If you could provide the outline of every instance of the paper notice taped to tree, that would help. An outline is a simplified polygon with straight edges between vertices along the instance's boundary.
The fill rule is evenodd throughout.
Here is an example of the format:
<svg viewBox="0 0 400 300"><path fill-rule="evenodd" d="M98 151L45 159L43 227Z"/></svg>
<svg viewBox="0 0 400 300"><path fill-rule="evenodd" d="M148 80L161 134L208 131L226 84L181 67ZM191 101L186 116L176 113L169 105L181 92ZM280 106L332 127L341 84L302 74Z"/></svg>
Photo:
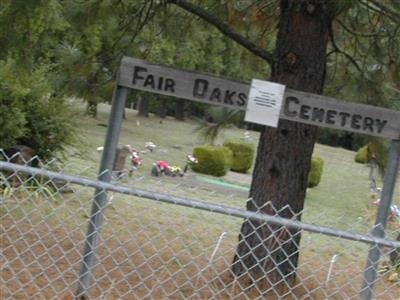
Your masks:
<svg viewBox="0 0 400 300"><path fill-rule="evenodd" d="M279 117L284 95L285 89L285 85L277 84L277 83L253 79L251 85L248 98L248 102L245 117L245 121L264 125L274 127L278 126Z"/></svg>

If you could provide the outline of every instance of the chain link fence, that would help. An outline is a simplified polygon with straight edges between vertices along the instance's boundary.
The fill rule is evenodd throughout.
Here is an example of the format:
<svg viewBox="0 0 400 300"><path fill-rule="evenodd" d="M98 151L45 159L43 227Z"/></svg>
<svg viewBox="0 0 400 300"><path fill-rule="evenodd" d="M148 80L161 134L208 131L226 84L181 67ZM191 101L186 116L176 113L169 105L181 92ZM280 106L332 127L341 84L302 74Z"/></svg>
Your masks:
<svg viewBox="0 0 400 300"><path fill-rule="evenodd" d="M376 191L369 191L368 168L357 168L325 147L318 147L318 155L329 157L324 168L338 167L344 171L328 184L330 193L320 194L317 189L308 193L306 207L302 213L302 222L281 218L271 203L267 203L271 215L245 211L248 189L241 175L234 175L237 183L216 181L189 172L182 177L152 176L146 171L135 170L130 178L129 172L119 172L110 184L96 180L95 169L83 169L78 165L62 165L58 161L44 162L37 158L32 159L16 153L12 156L1 151L0 172L1 264L0 299L73 299L77 296L92 299L358 299L363 285L363 277L370 245L379 245L382 252L377 271L378 275L373 285L373 296L377 299L400 299L400 248L398 220L394 214L384 239L374 238L371 233L377 208L372 204ZM84 266L84 250L88 224L91 220L91 208L95 192L102 193L106 191L109 199L106 209L100 211L104 218L96 248L94 265L91 269L89 284L81 294L76 295ZM362 195L353 195L367 198L364 205L343 204L337 199L356 190L366 192ZM253 229L247 234L241 232L243 222L250 222ZM239 240L248 248L247 252L238 252ZM400 200L398 184L394 199L397 206ZM240 262L242 272L236 272L234 265ZM317 200L324 197L324 205ZM364 179L357 182L356 177ZM292 272L284 273L289 268Z"/></svg>

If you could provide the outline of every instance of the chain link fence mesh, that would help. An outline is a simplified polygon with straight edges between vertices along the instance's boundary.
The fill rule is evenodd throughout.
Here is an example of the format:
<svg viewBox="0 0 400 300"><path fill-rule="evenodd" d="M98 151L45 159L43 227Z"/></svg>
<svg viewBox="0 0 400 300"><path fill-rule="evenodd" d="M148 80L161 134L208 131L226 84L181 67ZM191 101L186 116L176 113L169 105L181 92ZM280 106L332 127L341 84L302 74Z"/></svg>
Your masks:
<svg viewBox="0 0 400 300"><path fill-rule="evenodd" d="M316 153L325 158L325 169L342 170L328 183L323 181L323 193L317 189L308 192L306 206L302 214L302 222L333 228L334 236L314 231L302 230L300 244L298 230L268 222L258 222L254 231L267 229L274 233L267 237L258 236L262 240L257 247L274 244L279 248L289 241L299 249L267 264L255 255L254 259L263 266L261 276L253 277L251 268L242 274L235 274L232 269L242 225L246 218L246 204L248 200L249 175L232 174L228 181L222 181L189 172L182 177L151 176L148 170L136 169L130 177L128 170L113 175L113 184L122 190L108 190L109 201L104 215L91 284L85 295L91 299L359 299L369 247L368 239L375 217L376 207L372 203L379 194L379 190L370 191L367 167L358 167L324 146L316 148ZM62 165L59 161L43 162L36 158L27 158L18 153L11 156L2 151L2 161L16 163L13 168L0 167L1 268L0 285L1 299L73 299L78 285L87 230L93 198L94 185L88 184L84 177L96 178L95 167L83 168L78 164ZM400 292L399 271L399 243L394 240L400 236L398 220L394 216L386 232L386 241L396 247L383 247L374 293L375 299L399 299ZM290 262L299 253L296 281L283 276L280 280L271 280L273 272L280 272L281 264ZM204 202L234 209L236 213L228 209L223 213L212 205L201 207L189 199L200 199ZM365 198L365 202L344 203L338 199L350 195ZM152 158L166 150L160 148L146 155ZM394 198L394 206L400 203L398 183ZM343 239L343 231L350 231L353 240ZM41 168L37 174L26 166L33 164ZM58 178L47 176L46 169L60 174ZM184 157L184 151L178 147L170 147L180 155ZM177 205L175 198L183 199L185 206ZM130 195L123 187L138 189ZM272 212L279 217L279 212L269 203ZM146 197L140 197L140 191L147 191ZM270 249L261 249L273 257ZM240 236L244 241L251 236Z"/></svg>

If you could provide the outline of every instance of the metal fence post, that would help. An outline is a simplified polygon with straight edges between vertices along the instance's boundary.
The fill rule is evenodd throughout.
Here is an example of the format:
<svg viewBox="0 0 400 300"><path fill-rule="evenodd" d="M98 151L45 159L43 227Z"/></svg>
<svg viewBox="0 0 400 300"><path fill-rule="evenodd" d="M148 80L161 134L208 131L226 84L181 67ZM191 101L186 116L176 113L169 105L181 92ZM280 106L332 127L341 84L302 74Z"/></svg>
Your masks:
<svg viewBox="0 0 400 300"><path fill-rule="evenodd" d="M393 140L391 143L389 156L387 169L385 174L383 190L382 191L381 199L378 210L374 230L373 228L372 235L380 238L384 237L387 220L389 214L396 181L396 177L398 172L400 157L400 140ZM376 245L371 245L368 255L367 264L364 274L363 286L359 297L364 300L372 299L373 295L373 288L376 280L379 261L381 253L381 247L375 244Z"/></svg>
<svg viewBox="0 0 400 300"><path fill-rule="evenodd" d="M76 294L76 298L85 299L85 295L90 286L90 285L94 278L92 273L96 257L96 252L104 216L104 210L106 207L108 202L107 193L101 189L95 189L94 200L93 200L90 220L88 226L81 269ZM114 162L123 118L123 115L128 89L117 85L114 96L103 150L98 179L104 182L110 182Z"/></svg>

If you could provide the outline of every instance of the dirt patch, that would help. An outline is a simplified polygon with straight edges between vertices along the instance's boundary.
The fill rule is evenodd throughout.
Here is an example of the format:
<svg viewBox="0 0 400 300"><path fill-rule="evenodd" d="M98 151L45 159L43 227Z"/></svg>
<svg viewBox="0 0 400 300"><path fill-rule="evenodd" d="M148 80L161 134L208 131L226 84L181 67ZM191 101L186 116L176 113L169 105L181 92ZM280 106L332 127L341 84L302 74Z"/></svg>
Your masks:
<svg viewBox="0 0 400 300"><path fill-rule="evenodd" d="M266 288L262 289L257 285L250 285L240 280L235 280L230 271L230 265L235 249L235 240L222 242L218 257L209 265L210 254L214 248L214 239L209 239L205 245L203 238L209 234L207 225L193 236L192 229L187 236L185 231L168 233L169 227L174 228L173 223L169 226L159 225L160 231L156 233L141 220L137 220L141 228L137 233L135 222L131 223L125 234L121 234L108 226L102 237L99 250L99 261L94 270L96 280L89 292L90 299L236 299L278 299L277 289ZM71 299L77 285L84 239L85 225L77 226L60 223L50 226L44 222L32 223L28 218L17 219L6 216L2 218L1 246L3 250L1 278L1 299ZM345 265L336 268L329 283L323 284L326 277L326 269L319 259L314 259L305 252L301 258L299 270L299 280L296 286L289 290L283 288L280 292L280 299L338 299L357 298L362 276L362 263L357 269L353 263L351 268ZM390 287L382 279L377 286L376 292L380 295L379 299L396 299L400 292L398 284Z"/></svg>

